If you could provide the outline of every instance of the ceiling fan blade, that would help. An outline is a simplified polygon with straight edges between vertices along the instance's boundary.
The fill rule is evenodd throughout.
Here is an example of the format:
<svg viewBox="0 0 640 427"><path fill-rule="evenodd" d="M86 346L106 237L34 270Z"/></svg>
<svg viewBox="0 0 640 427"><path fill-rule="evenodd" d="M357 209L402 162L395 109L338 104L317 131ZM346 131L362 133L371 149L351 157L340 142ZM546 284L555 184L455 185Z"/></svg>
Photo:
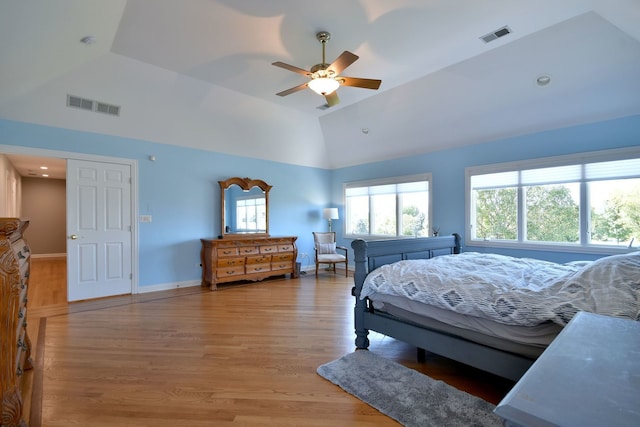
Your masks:
<svg viewBox="0 0 640 427"><path fill-rule="evenodd" d="M349 86L377 90L380 86L382 80L372 79L356 78L350 77L340 76L335 80L337 80L342 84L340 85Z"/></svg>
<svg viewBox="0 0 640 427"><path fill-rule="evenodd" d="M338 104L340 101L336 90L328 95L325 95L325 98L329 107L331 107Z"/></svg>
<svg viewBox="0 0 640 427"><path fill-rule="evenodd" d="M344 51L334 62L327 67L327 69L332 71L337 75L341 73L345 69L353 63L360 57L348 51Z"/></svg>
<svg viewBox="0 0 640 427"><path fill-rule="evenodd" d="M310 76L311 74L309 71L302 69L298 67L281 62L273 62L272 65L300 74L307 76Z"/></svg>
<svg viewBox="0 0 640 427"><path fill-rule="evenodd" d="M304 83L286 90L278 93L275 95L282 96L286 96L304 89L307 88L308 82Z"/></svg>

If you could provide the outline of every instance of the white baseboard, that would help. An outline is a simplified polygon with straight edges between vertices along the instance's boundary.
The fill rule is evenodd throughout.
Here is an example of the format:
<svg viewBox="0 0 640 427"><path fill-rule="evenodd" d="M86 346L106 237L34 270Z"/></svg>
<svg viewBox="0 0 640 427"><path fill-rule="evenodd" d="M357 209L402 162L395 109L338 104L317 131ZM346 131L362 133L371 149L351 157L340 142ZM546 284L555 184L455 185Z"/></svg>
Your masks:
<svg viewBox="0 0 640 427"><path fill-rule="evenodd" d="M159 285L139 286L138 289L138 293L144 293L162 291L180 288L190 287L201 286L201 280L194 280L193 281L177 282L173 283L157 284Z"/></svg>

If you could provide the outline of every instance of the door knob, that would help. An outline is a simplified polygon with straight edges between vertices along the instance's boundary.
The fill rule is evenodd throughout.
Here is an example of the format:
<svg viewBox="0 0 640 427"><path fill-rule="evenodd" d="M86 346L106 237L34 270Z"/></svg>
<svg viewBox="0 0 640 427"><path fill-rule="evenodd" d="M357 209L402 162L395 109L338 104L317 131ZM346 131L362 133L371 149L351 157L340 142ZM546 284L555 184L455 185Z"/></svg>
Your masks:
<svg viewBox="0 0 640 427"><path fill-rule="evenodd" d="M69 236L70 239L75 240L79 237L78 236L74 234L73 234Z"/></svg>

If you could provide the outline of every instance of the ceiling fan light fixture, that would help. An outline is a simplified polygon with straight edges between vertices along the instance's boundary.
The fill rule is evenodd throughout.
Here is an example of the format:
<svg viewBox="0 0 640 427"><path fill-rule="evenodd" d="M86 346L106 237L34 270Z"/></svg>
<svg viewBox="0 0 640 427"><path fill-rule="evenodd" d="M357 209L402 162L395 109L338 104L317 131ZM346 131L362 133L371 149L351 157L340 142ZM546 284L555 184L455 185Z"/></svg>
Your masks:
<svg viewBox="0 0 640 427"><path fill-rule="evenodd" d="M327 77L318 77L313 79L308 83L308 87L318 94L324 96L328 95L334 92L340 85L338 81L333 78Z"/></svg>
<svg viewBox="0 0 640 427"><path fill-rule="evenodd" d="M323 109L336 105L340 102L338 95L336 91L340 86L347 86L377 90L381 84L380 80L339 76L343 71L360 57L346 50L336 58L331 64L327 64L325 58L325 47L326 43L330 38L330 34L324 30L315 35L322 45L322 62L314 65L309 71L298 67L281 62L274 62L272 65L303 75L311 80L275 94L278 96L286 96L299 91L309 88L318 94L325 97L327 103L322 106Z"/></svg>

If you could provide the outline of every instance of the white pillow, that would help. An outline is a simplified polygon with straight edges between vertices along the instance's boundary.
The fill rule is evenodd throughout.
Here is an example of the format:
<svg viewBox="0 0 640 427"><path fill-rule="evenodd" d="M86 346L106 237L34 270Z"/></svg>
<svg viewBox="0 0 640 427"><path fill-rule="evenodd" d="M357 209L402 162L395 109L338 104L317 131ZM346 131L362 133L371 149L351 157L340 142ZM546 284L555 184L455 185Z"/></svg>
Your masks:
<svg viewBox="0 0 640 427"><path fill-rule="evenodd" d="M318 246L318 253L321 254L335 254L336 252L336 243L334 242L332 243L319 243Z"/></svg>

